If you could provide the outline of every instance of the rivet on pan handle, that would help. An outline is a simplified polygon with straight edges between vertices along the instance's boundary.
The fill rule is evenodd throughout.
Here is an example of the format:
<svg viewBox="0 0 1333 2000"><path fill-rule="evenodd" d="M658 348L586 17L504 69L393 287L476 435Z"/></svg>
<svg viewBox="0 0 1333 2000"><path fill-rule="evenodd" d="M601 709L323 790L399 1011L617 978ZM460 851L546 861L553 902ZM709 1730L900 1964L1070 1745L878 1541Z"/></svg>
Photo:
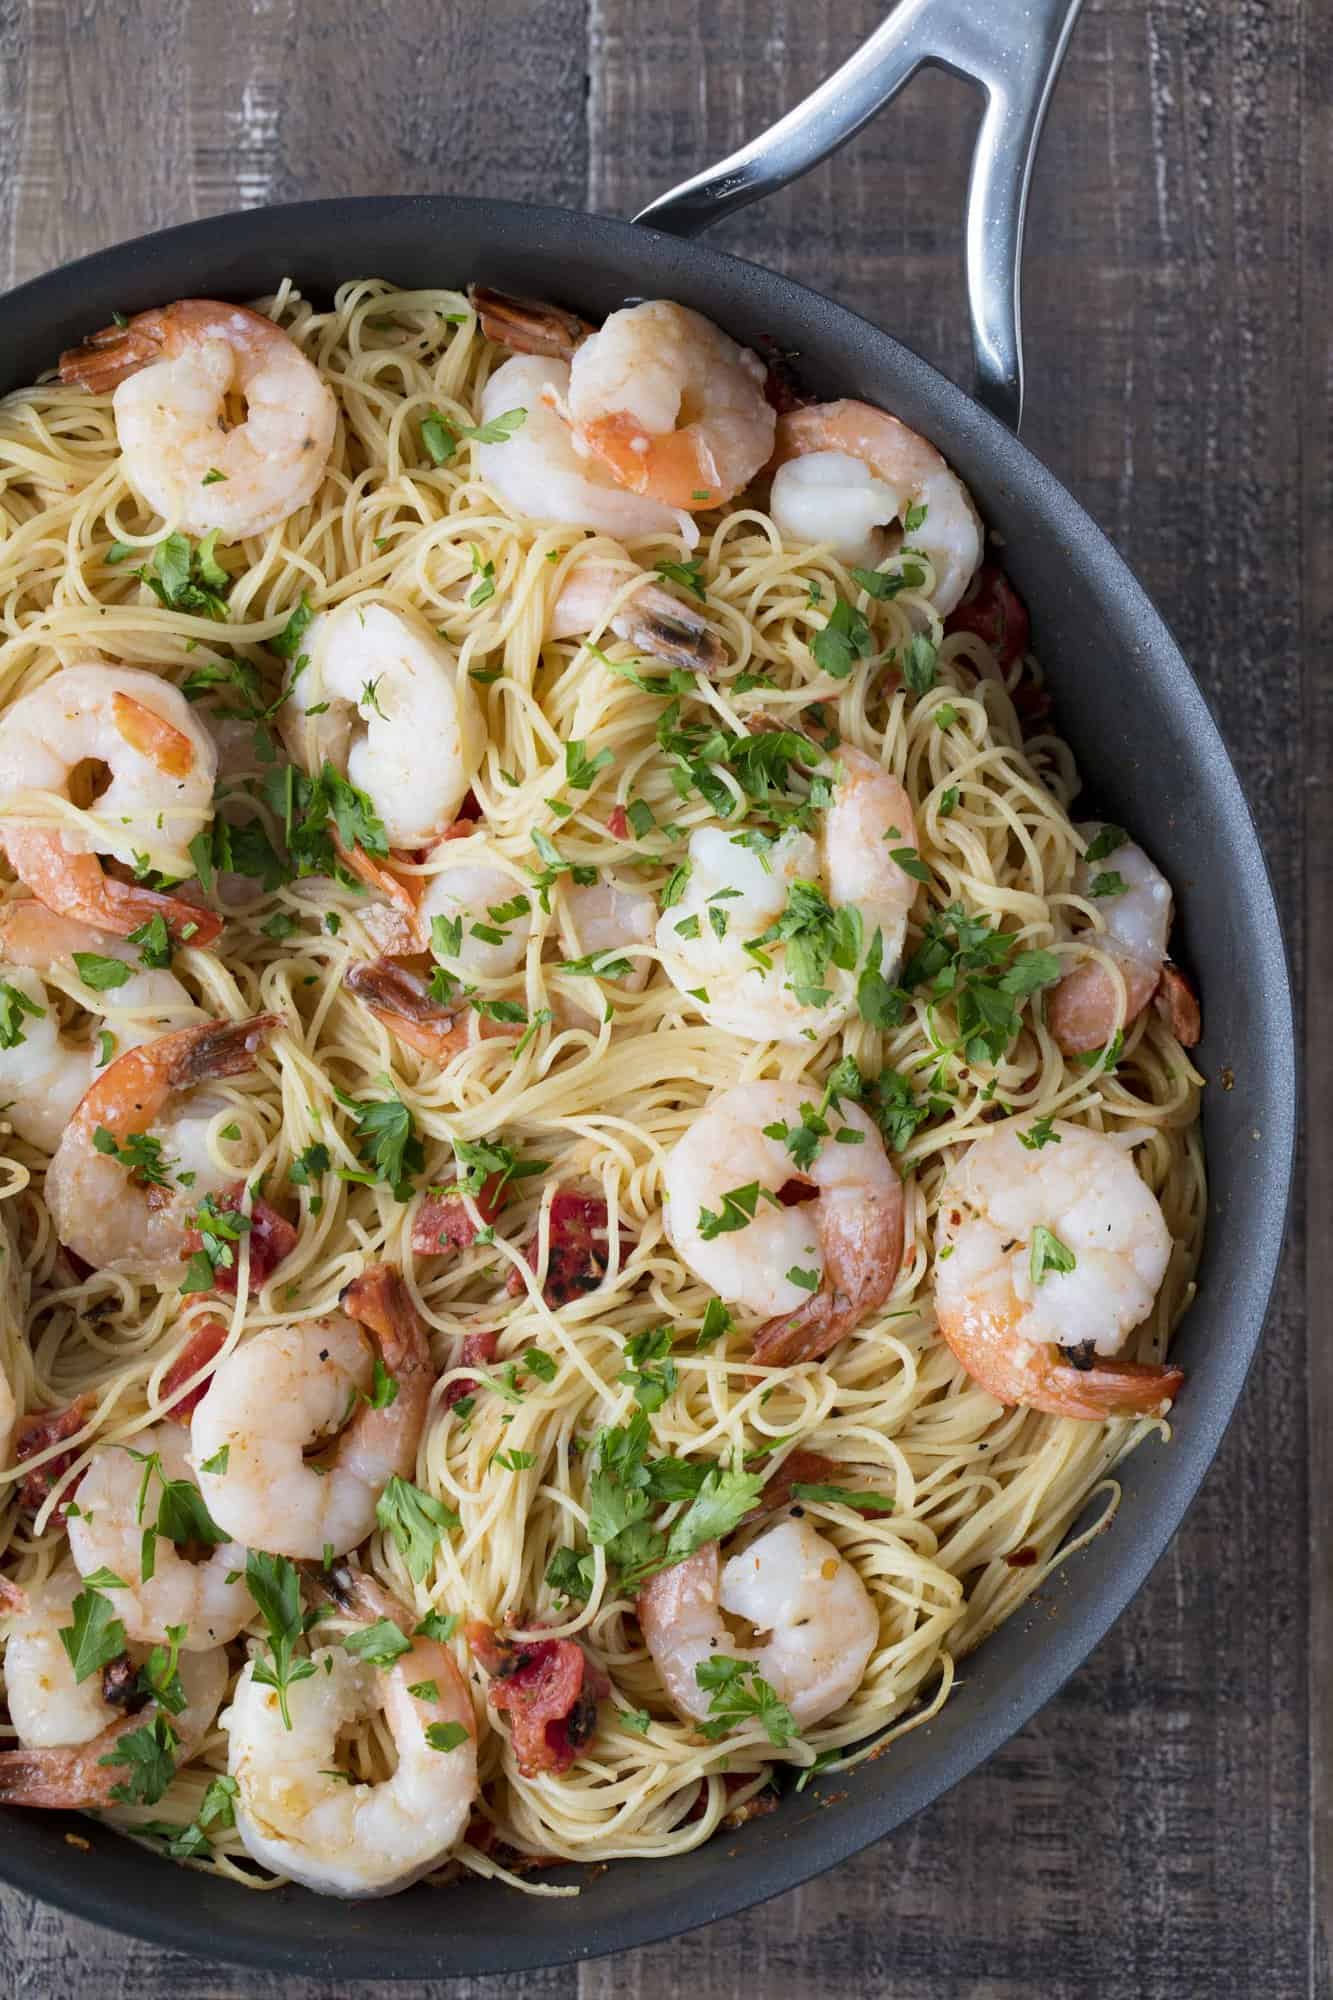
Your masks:
<svg viewBox="0 0 1333 2000"><path fill-rule="evenodd" d="M693 237L718 219L799 177L846 142L924 66L937 66L981 86L986 100L973 158L966 213L966 282L975 361L975 397L1016 432L1022 415L1021 255L1028 186L1046 109L1082 0L900 0L882 26L810 96L747 145L656 199L633 219L678 236Z"/></svg>

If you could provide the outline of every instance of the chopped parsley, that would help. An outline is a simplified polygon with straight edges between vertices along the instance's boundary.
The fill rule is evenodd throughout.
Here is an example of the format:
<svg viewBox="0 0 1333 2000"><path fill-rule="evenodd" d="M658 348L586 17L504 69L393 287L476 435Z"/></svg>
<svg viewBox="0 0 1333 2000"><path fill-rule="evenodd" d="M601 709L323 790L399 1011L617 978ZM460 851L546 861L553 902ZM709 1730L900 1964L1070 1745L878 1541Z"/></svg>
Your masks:
<svg viewBox="0 0 1333 2000"><path fill-rule="evenodd" d="M224 622L227 617L226 595L233 580L215 556L219 530L214 529L195 546L183 533L173 532L156 545L148 562L131 573L149 588L165 608Z"/></svg>
<svg viewBox="0 0 1333 2000"><path fill-rule="evenodd" d="M94 991L105 991L117 989L127 983L133 975L131 967L119 959L89 952L73 952L72 958L82 983Z"/></svg>
<svg viewBox="0 0 1333 2000"><path fill-rule="evenodd" d="M1105 859L1128 841L1128 836L1124 829L1109 823L1103 823L1085 850L1085 860L1090 863Z"/></svg>
<svg viewBox="0 0 1333 2000"><path fill-rule="evenodd" d="M847 679L858 661L869 657L875 649L869 625L863 615L840 597L836 597L823 629L815 634L810 642L810 651L817 665L835 679Z"/></svg>
<svg viewBox="0 0 1333 2000"><path fill-rule="evenodd" d="M699 1687L710 1692L710 1719L700 1723L701 1732L711 1740L718 1740L738 1724L753 1719L760 1722L774 1747L785 1748L799 1735L794 1718L769 1682L760 1676L751 1663L719 1654L699 1662L694 1670Z"/></svg>
<svg viewBox="0 0 1333 2000"><path fill-rule="evenodd" d="M72 1624L58 1629L58 1636L70 1662L77 1684L124 1654L127 1642L125 1628L111 1603L89 1579L71 1604ZM124 1587L122 1580L115 1578L115 1587ZM99 1578L110 1572L98 1572Z"/></svg>
<svg viewBox="0 0 1333 2000"><path fill-rule="evenodd" d="M376 1521L390 1536L402 1557L414 1582L422 1583L435 1558L436 1551L445 1533L460 1526L460 1518L453 1510L398 1475L394 1475L387 1483L376 1505Z"/></svg>
<svg viewBox="0 0 1333 2000"><path fill-rule="evenodd" d="M382 1079L392 1094L386 1099L357 1100L334 1088L339 1103L354 1116L354 1135L359 1142L358 1156L368 1175L368 1184L379 1182L389 1185L397 1201L406 1202L414 1191L409 1176L424 1169L425 1155L411 1112L386 1077Z"/></svg>
<svg viewBox="0 0 1333 2000"><path fill-rule="evenodd" d="M1016 1133L1020 1143L1026 1150L1040 1150L1050 1143L1061 1143L1061 1135L1053 1130L1054 1122L1052 1117L1048 1116L1036 1120L1027 1130Z"/></svg>
<svg viewBox="0 0 1333 2000"><path fill-rule="evenodd" d="M411 1643L396 1624L387 1618L381 1618L372 1624L346 1635L343 1640L344 1650L354 1657L376 1666L387 1666L411 1649Z"/></svg>
<svg viewBox="0 0 1333 2000"><path fill-rule="evenodd" d="M36 1018L45 1016L47 1009L32 1000L20 989L0 979L0 1049L12 1049L24 1042L26 1038L21 1026L24 1017Z"/></svg>
<svg viewBox="0 0 1333 2000"><path fill-rule="evenodd" d="M219 1209L212 1193L206 1193L189 1226L201 1233L202 1247L189 1258L186 1277L180 1288L184 1294L212 1289L217 1271L233 1268L236 1260L234 1247L252 1228L251 1218L232 1209Z"/></svg>
<svg viewBox="0 0 1333 2000"><path fill-rule="evenodd" d="M1032 1284L1037 1285L1043 1282L1047 1273L1051 1271L1061 1274L1072 1272L1076 1267L1076 1256L1046 1226L1038 1224L1033 1229L1030 1246L1029 1271Z"/></svg>
<svg viewBox="0 0 1333 2000"><path fill-rule="evenodd" d="M299 1574L290 1559L251 1549L247 1552L246 1581L267 1627L271 1653L254 1658L253 1680L276 1689L284 1725L290 1730L292 1726L287 1697L290 1686L315 1674L315 1662L308 1657L295 1657L294 1648L320 1614L302 1612Z"/></svg>
<svg viewBox="0 0 1333 2000"><path fill-rule="evenodd" d="M590 1551L579 1552L566 1545L556 1551L546 1569L544 1582L557 1594L572 1602L586 1602L592 1591L595 1575L595 1559Z"/></svg>
<svg viewBox="0 0 1333 2000"><path fill-rule="evenodd" d="M701 601L706 601L706 590L702 580L702 558L680 562L668 560L658 561L654 566L656 573L668 581L673 582L690 591Z"/></svg>

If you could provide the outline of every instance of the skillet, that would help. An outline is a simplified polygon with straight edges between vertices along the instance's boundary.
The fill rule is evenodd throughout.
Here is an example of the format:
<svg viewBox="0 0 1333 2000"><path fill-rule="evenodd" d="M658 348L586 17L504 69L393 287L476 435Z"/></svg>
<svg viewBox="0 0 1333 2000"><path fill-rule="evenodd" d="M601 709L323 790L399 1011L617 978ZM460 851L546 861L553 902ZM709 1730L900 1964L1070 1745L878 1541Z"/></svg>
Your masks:
<svg viewBox="0 0 1333 2000"><path fill-rule="evenodd" d="M1080 0L901 0L878 31L813 96L750 145L654 202L634 223L515 203L446 197L318 201L210 218L105 250L18 288L4 301L0 391L25 384L111 315L197 294L244 300L272 291L285 273L317 299L351 275L378 274L406 286L480 283L563 302L596 319L632 297L669 297L704 312L744 343L770 336L799 353L802 383L822 398L856 395L892 411L935 443L968 484L1027 605L1058 713L1100 811L1132 829L1175 886L1182 953L1204 996L1204 1132L1212 1194L1199 1294L1172 1347L1188 1374L1168 1447L1148 1442L1122 1468L1124 1498L1113 1530L1079 1553L1054 1587L1059 1618L1021 1611L981 1647L942 1715L854 1773L814 1784L735 1836L650 1867L624 1862L582 1881L578 1898L515 1901L515 1891L472 1879L465 1893L415 1888L385 1904L344 1904L291 1888L259 1896L175 1867L84 1819L15 1814L0 1841L0 1879L82 1916L161 1944L327 1981L524 1971L629 1948L703 1924L799 1884L890 1831L987 1758L1047 1700L1104 1636L1167 1545L1217 1450L1259 1340L1279 1255L1293 1151L1295 1068L1290 990L1276 908L1255 829L1217 728L1169 631L1104 535L1016 438L1023 400L1018 274L1028 180L1044 113ZM791 180L848 138L925 63L979 84L985 101L969 194L964 249L977 378L973 399L869 322L781 276L690 242L710 221Z"/></svg>

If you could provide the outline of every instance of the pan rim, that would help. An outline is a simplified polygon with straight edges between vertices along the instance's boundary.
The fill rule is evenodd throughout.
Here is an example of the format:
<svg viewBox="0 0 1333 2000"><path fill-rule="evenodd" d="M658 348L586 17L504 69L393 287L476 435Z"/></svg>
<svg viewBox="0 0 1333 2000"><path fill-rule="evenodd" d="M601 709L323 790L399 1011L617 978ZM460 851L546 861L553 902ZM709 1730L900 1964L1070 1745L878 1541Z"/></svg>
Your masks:
<svg viewBox="0 0 1333 2000"><path fill-rule="evenodd" d="M661 1941L795 1888L892 1832L982 1764L1055 1695L1122 1614L1174 1537L1216 1455L1258 1349L1280 1268L1296 1141L1296 1049L1292 987L1281 923L1262 843L1224 739L1185 656L1141 585L1096 522L1045 466L978 403L909 347L840 302L750 260L622 220L549 205L450 195L366 196L296 202L198 219L118 243L28 280L4 296L7 311L49 323L57 317L58 294L82 274L100 277L114 261L138 252L144 264L211 248L229 225L285 234L290 262L300 268L302 220L384 216L419 210L434 219L454 210L641 248L652 242L707 273L752 273L852 327L878 346L897 371L978 433L978 450L1050 506L1058 502L1073 529L1075 568L1106 567L1131 599L1151 653L1175 660L1188 729L1199 734L1211 793L1247 855L1252 929L1272 947L1253 970L1255 1011L1272 1036L1265 1049L1271 1107L1261 1172L1267 1235L1256 1224L1249 1302L1202 1405L1173 1441L1161 1513L1136 1542L1125 1538L1091 1597L1033 1649L1020 1693L944 1746L906 1804L852 1786L836 1813L816 1811L788 1826L779 1851L712 1871L704 1889L642 1902L599 1927L595 1922L556 1939L531 1908L524 1923L492 1938L492 1951L461 1951L444 1936L430 1964L413 1942L411 1963L396 1967L373 1957L379 1927L361 1904L361 1934L320 1949L298 1932L277 1937L250 1931L203 1936L184 1898L126 1904L90 1860L53 1882L36 1850L14 1841L0 1850L0 1880L67 1912L155 1944L260 1969L312 1976L402 1978L523 1971L572 1963ZM256 1900L278 1906L304 1891L281 1890ZM76 1820L93 1840L123 1837Z"/></svg>

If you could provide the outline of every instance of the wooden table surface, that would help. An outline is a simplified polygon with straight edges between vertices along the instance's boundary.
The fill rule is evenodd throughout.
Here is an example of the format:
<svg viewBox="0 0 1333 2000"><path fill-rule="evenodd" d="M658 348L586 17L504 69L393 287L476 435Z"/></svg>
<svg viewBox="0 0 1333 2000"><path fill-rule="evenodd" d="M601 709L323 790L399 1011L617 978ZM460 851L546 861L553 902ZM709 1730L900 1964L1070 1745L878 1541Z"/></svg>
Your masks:
<svg viewBox="0 0 1333 2000"><path fill-rule="evenodd" d="M1207 1486L1146 1590L1066 1691L983 1770L882 1845L804 1890L682 1940L520 1983L541 2000L785 1995L884 2000L1185 1996L1192 2000L1328 1994L1333 1607L1329 1584L1333 1150L1315 1118L1282 1281L1260 1360ZM1027 268L1028 442L1108 530L1172 623L1218 713L1264 834L1296 968L1333 969L1330 755L1333 750L1333 498L1329 430L1333 12L1323 0L1087 0L1049 121L1031 204ZM133 234L191 217L309 195L434 190L506 195L622 214L762 127L831 70L880 17L875 0L534 0L0 0L0 285ZM858 308L966 380L958 223L976 106L963 84L928 74L833 163L717 231L717 240ZM309 1999L320 1989L165 1954L0 1892L0 1984L17 1996ZM1330 1103L1330 1038L1316 1008L1307 1053L1310 1100ZM513 1988L484 1979L466 1985L481 2000Z"/></svg>

